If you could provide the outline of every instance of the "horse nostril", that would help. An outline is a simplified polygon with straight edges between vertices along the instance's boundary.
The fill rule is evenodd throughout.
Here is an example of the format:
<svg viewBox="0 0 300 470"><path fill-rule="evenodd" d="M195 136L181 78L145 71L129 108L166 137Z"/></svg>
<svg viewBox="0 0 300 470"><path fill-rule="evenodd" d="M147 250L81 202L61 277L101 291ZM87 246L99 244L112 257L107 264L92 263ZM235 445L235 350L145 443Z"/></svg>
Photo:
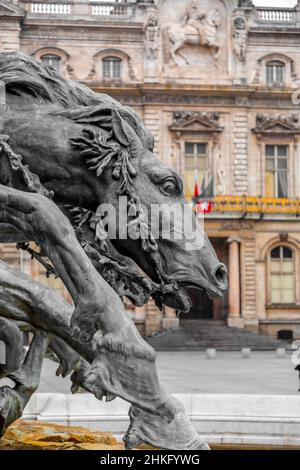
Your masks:
<svg viewBox="0 0 300 470"><path fill-rule="evenodd" d="M218 283L223 284L225 284L227 281L227 270L225 265L223 264L219 264L215 271L215 272L214 276Z"/></svg>

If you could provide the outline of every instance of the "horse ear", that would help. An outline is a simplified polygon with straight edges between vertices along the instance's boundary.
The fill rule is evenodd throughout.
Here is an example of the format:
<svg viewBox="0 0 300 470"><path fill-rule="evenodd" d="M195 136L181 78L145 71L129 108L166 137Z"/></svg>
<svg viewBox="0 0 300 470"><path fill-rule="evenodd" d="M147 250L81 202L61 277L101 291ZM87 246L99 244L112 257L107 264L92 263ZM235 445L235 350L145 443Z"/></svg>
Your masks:
<svg viewBox="0 0 300 470"><path fill-rule="evenodd" d="M115 136L119 143L123 146L130 149L131 156L135 157L139 155L141 151L142 145L141 141L135 131L127 120L127 119L123 118L117 109L112 109L112 128Z"/></svg>
<svg viewBox="0 0 300 470"><path fill-rule="evenodd" d="M128 137L131 133L130 127L126 122L120 115L116 109L112 109L112 126L114 134L119 143L125 147L128 147L130 144Z"/></svg>

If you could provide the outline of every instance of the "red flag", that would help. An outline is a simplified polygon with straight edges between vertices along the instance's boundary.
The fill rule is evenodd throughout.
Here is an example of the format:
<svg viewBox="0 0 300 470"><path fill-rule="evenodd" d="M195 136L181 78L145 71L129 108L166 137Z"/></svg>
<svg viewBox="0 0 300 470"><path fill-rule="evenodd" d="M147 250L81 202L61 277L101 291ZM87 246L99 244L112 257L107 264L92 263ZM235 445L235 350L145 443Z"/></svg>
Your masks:
<svg viewBox="0 0 300 470"><path fill-rule="evenodd" d="M197 172L195 169L194 178L194 198L198 198L199 194L199 188L198 183Z"/></svg>
<svg viewBox="0 0 300 470"><path fill-rule="evenodd" d="M202 213L206 214L212 212L213 206L211 201L203 200L205 201L199 201L196 206L196 209L197 213Z"/></svg>

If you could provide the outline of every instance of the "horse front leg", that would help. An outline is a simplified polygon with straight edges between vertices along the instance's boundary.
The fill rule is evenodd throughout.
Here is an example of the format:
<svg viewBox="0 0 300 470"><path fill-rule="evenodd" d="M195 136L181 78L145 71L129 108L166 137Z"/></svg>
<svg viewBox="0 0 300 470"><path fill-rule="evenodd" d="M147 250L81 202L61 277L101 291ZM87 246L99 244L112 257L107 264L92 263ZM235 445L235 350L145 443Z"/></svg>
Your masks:
<svg viewBox="0 0 300 470"><path fill-rule="evenodd" d="M49 345L49 349L53 352L59 361L59 365L56 371L56 376L62 376L63 378L67 376L71 373L80 369L82 365L83 359L79 354L74 351L71 347L66 344L66 342L55 336L51 341Z"/></svg>
<svg viewBox="0 0 300 470"><path fill-rule="evenodd" d="M18 373L18 377L22 377L19 382L13 374L13 379L16 383L14 388L6 386L0 387L0 436L2 436L8 427L15 421L22 416L23 411L33 393L35 392L39 384L42 365L43 361L48 345L49 339L49 335L43 332L36 332L25 359Z"/></svg>
<svg viewBox="0 0 300 470"><path fill-rule="evenodd" d="M190 61L188 59L181 51L182 46L183 46L182 42L175 43L173 48L171 49L171 53L174 61L177 65L181 65L178 61L177 56L181 57L187 65L190 65Z"/></svg>
<svg viewBox="0 0 300 470"><path fill-rule="evenodd" d="M53 316L53 304L49 299L54 295L21 273L15 274L13 281L17 288L14 293L10 290L9 294L23 298L24 307L18 320L25 321L24 315L36 323L38 328L53 332L65 340L90 363L85 375L85 388L92 391L96 396L121 397L132 404L130 413L131 425L125 437L126 446L130 448L140 443L145 443L165 449L207 449L185 415L182 404L166 393L159 383L155 361L155 352L140 336L133 322L125 314L124 307L117 295L94 268L78 242L74 230L67 219L54 203L42 196L22 192L0 185L0 220L12 224L24 233L27 239L37 241L49 257L69 291L75 303L75 310L72 315L73 327L73 335L69 328L70 316L64 316L58 309ZM74 326L83 330L85 338L74 335ZM45 306L52 314L45 320L41 312ZM29 310L24 299L33 302L33 312ZM2 283L4 292L8 290L7 280ZM10 307L14 315L15 302ZM93 344L88 340L93 337ZM57 304L57 296L54 297Z"/></svg>
<svg viewBox="0 0 300 470"><path fill-rule="evenodd" d="M72 331L83 341L89 341L97 330L111 332L116 330L120 312L124 310L121 301L115 292L99 274L83 250L69 221L56 205L51 201L43 196L27 193L0 185L0 205L2 209L0 213L0 220L15 226L27 239L37 241L52 262L69 292L75 304L75 309L72 318Z"/></svg>
<svg viewBox="0 0 300 470"><path fill-rule="evenodd" d="M19 369L22 363L23 357L23 337L21 332L17 325L5 318L0 318L0 339L4 342L6 351L5 358L5 364L0 364L0 378L5 377L11 373Z"/></svg>
<svg viewBox="0 0 300 470"><path fill-rule="evenodd" d="M220 56L221 50L221 46L217 43L213 43L212 46L215 52L214 53L214 59L217 60Z"/></svg>

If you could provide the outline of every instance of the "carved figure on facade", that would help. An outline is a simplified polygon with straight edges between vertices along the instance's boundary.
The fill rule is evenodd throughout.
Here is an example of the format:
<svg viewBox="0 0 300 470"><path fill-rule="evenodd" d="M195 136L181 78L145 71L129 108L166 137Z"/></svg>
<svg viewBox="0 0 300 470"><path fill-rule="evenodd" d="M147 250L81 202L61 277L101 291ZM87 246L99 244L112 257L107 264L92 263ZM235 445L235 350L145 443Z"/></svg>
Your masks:
<svg viewBox="0 0 300 470"><path fill-rule="evenodd" d="M173 113L173 126L178 127L186 125L189 121L198 119L212 127L219 128L219 120L220 116L218 112L208 113L210 112L203 112L183 111L177 111Z"/></svg>
<svg viewBox="0 0 300 470"><path fill-rule="evenodd" d="M211 9L207 11L201 9L198 0L193 0L188 5L182 22L178 24L174 23L167 24L163 29L163 36L164 62L180 65L180 61L178 58L182 59L186 64L190 65L190 60L182 53L181 49L185 46L202 46L212 50L214 59L217 60L220 54L221 49L221 45L218 40L217 36L218 30L221 24L221 17L218 9Z"/></svg>
<svg viewBox="0 0 300 470"><path fill-rule="evenodd" d="M158 56L158 38L159 30L158 19L157 15L153 14L151 14L146 22L144 30L145 31L146 51L146 56L149 61L154 60L156 60Z"/></svg>
<svg viewBox="0 0 300 470"><path fill-rule="evenodd" d="M299 119L298 114L294 113L289 115L277 114L268 114L258 113L256 116L256 126L254 131L259 132L271 130L273 128L278 125L284 129L288 132L300 132Z"/></svg>
<svg viewBox="0 0 300 470"><path fill-rule="evenodd" d="M246 19L240 16L233 19L233 49L236 56L241 62L245 62L248 42L248 27Z"/></svg>
<svg viewBox="0 0 300 470"><path fill-rule="evenodd" d="M253 0L239 0L239 5L238 3L239 8L244 8L251 9L255 8L255 6L253 2L251 1Z"/></svg>

